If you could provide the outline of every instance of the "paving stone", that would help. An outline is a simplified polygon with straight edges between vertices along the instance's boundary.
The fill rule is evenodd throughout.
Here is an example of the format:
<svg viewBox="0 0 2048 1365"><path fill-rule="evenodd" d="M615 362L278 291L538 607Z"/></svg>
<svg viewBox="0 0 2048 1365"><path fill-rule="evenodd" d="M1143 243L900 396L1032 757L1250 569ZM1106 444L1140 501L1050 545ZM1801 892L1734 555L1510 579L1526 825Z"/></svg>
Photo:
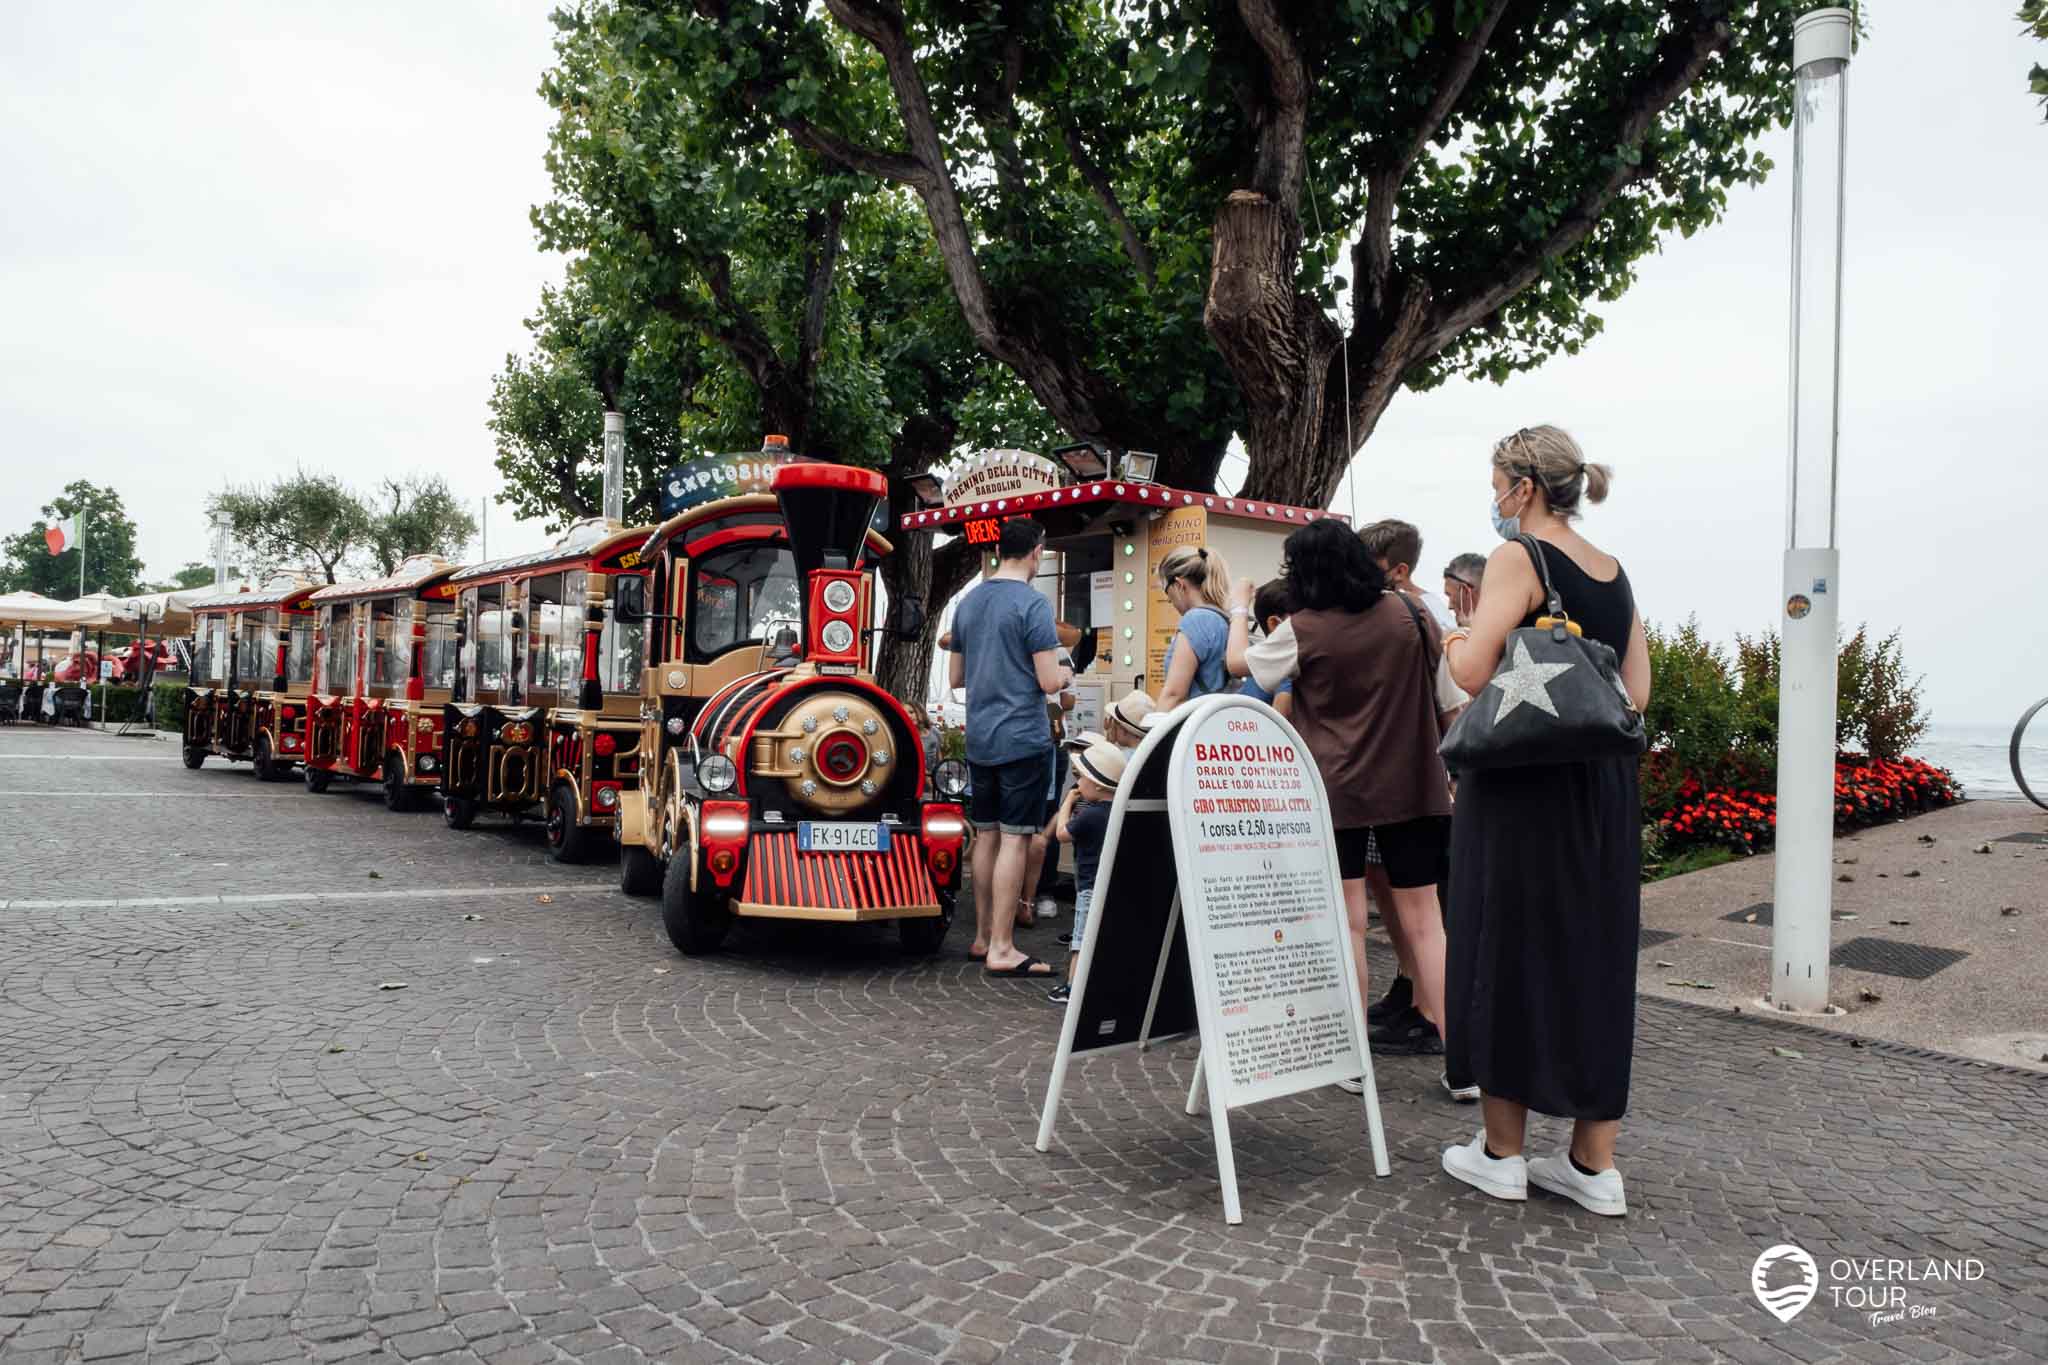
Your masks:
<svg viewBox="0 0 2048 1365"><path fill-rule="evenodd" d="M1271 1101L1231 1115L1246 1221L1222 1223L1210 1127L1182 1113L1193 1043L1076 1062L1051 1153L1031 1149L1060 1017L1036 991L987 980L964 958L965 924L935 960L905 960L884 928L745 924L720 955L683 960L668 948L655 904L618 895L615 867L547 865L537 830L489 822L458 837L431 815L392 815L367 793L258 787L244 770L149 762L150 747L0 728L0 775L19 751L137 754L137 761L16 763L68 791L175 791L122 806L122 839L157 849L149 895L246 897L199 906L0 907L0 1357L18 1359L546 1361L1202 1361L1762 1361L2046 1359L2048 1084L2038 1078L1643 1000L1622 1154L1632 1214L1604 1221L1537 1191L1525 1205L1499 1205L1441 1176L1440 1147L1469 1138L1477 1116L1444 1100L1431 1059L1377 1059L1394 1177L1372 1175L1356 1103L1327 1090ZM1934 1316L1886 1326L1822 1299L1781 1325L1749 1296L1751 1262L1779 1240L1833 1258L1978 1256L1984 1281L1912 1287ZM131 872L97 853L77 802L0 798L15 886L63 886L65 899L135 895ZM494 892L293 902L284 894L477 888ZM1797 1088L1761 1064L1776 1043L1805 1053ZM1567 1127L1536 1118L1531 1150L1556 1150ZM1059 920L1022 938L1047 957Z"/></svg>

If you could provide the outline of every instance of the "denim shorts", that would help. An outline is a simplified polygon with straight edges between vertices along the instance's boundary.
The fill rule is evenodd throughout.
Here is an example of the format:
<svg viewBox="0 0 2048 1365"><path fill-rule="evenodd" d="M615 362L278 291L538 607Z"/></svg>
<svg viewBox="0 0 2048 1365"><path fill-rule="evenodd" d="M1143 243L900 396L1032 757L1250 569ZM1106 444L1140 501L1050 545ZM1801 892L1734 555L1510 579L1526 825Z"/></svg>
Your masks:
<svg viewBox="0 0 2048 1365"><path fill-rule="evenodd" d="M1049 748L1043 752L1007 763L988 766L970 763L971 790L969 810L970 821L980 832L999 828L1004 834L1027 835L1038 833L1046 825L1046 793L1053 769L1053 751Z"/></svg>
<svg viewBox="0 0 2048 1365"><path fill-rule="evenodd" d="M1092 904L1092 887L1087 889L1077 889L1074 906L1071 931L1071 952L1078 954L1082 949L1086 927Z"/></svg>

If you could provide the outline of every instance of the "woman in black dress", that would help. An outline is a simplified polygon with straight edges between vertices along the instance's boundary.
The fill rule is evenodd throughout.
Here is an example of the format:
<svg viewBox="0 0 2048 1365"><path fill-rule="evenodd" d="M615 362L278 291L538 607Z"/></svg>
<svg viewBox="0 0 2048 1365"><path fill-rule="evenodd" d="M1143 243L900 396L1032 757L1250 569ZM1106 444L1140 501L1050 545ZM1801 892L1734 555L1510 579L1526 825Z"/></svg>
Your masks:
<svg viewBox="0 0 2048 1365"><path fill-rule="evenodd" d="M1447 988L1451 1046L1464 1052L1483 1094L1484 1130L1470 1143L1445 1149L1445 1171L1499 1198L1525 1199L1528 1183L1570 1198L1597 1214L1625 1214L1623 1183L1612 1158L1620 1120L1626 1110L1632 1055L1639 918L1640 807L1636 758L1475 771L1459 775L1452 834ZM1545 604L1541 579L1518 533L1534 536L1566 613L1586 634L1616 650L1629 699L1639 711L1647 704L1651 679L1643 626L1622 566L1573 528L1583 502L1603 502L1612 475L1606 466L1588 464L1573 438L1554 426L1521 429L1495 445L1492 457L1492 518L1507 543L1490 556L1472 624L1445 637L1454 681L1476 697L1489 685L1511 630L1533 624ZM1575 1120L1570 1147L1564 1154L1523 1160L1525 1122L1530 1109Z"/></svg>

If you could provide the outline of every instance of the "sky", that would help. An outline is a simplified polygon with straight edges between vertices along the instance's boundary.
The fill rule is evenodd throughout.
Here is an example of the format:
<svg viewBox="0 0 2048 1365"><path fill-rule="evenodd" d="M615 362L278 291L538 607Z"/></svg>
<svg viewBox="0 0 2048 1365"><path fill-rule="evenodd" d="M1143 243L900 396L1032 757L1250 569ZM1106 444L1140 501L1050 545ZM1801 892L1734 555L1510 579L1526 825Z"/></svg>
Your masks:
<svg viewBox="0 0 2048 1365"><path fill-rule="evenodd" d="M23 528L72 477L113 484L138 524L138 548L152 577L207 555L203 503L212 491L304 468L337 472L362 487L415 472L437 472L473 504L496 490L486 399L506 353L527 348L521 323L561 264L537 251L527 212L545 197L548 112L535 93L552 40L545 0L372 1L344 6L108 3L82 16L56 0L14 0L0 9L0 493L0 531ZM2048 317L2048 128L2024 81L2040 47L2018 35L2009 3L1876 0L1863 6L1872 32L1851 65L1839 528L1843 622L1900 630L1938 724L2008 724L2048 687L2041 570L2048 561L2048 393L2042 320ZM1590 347L1503 385L1461 382L1395 400L1332 506L1415 521L1425 535L1425 580L1456 552L1489 550L1487 452L1500 434L1555 421L1617 473L1613 495L1582 528L1626 565L1646 619L1673 624L1692 614L1717 639L1774 626L1783 600L1791 134L1766 142L1779 168L1762 188L1732 193L1726 221L1650 256ZM492 555L543 547L546 533L491 506Z"/></svg>

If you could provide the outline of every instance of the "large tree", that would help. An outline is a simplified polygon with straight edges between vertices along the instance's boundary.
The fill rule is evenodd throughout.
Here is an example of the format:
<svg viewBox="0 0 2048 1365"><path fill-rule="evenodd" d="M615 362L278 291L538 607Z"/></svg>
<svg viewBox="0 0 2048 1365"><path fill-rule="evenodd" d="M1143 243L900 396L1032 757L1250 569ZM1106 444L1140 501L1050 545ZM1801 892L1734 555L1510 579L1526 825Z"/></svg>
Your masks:
<svg viewBox="0 0 2048 1365"><path fill-rule="evenodd" d="M274 483L226 490L210 500L209 511L226 517L231 540L248 554L259 576L285 571L311 571L332 584L354 574L391 573L407 555L430 552L453 558L476 533L476 522L454 499L440 475L384 481L374 504L334 476L301 470Z"/></svg>
<svg viewBox="0 0 2048 1365"><path fill-rule="evenodd" d="M1803 0L1365 0L1340 6L1273 0L996 0L825 0L619 0L620 26L728 121L917 194L964 324L979 350L1015 372L1064 431L1161 451L1168 480L1207 487L1232 431L1248 446L1247 494L1321 505L1401 387L1429 387L1457 374L1501 378L1583 345L1602 325L1587 302L1617 298L1661 239L1715 222L1730 186L1758 181L1770 166L1752 143L1788 115L1790 28Z"/></svg>
<svg viewBox="0 0 2048 1365"><path fill-rule="evenodd" d="M80 560L83 555L85 590L125 594L140 591L142 563L135 553L135 524L126 514L119 492L81 480L68 484L60 494L41 507L41 517L0 545L5 560L0 566L0 591L29 590L68 601L80 595ZM83 545L50 555L46 533L52 526L83 515Z"/></svg>
<svg viewBox="0 0 2048 1365"><path fill-rule="evenodd" d="M749 118L735 122L704 65L677 66L673 53L647 40L638 13L593 4L559 14L558 60L542 87L557 116L548 159L556 196L534 213L543 246L572 255L569 282L544 297L529 357L509 357L491 403L508 501L561 518L597 510L599 402L617 404L628 420L627 516L653 515L660 472L691 452L754 448L765 432L781 432L806 453L880 468L890 475L894 510L914 505L903 478L943 462L962 442L1047 439L1053 429L1007 371L979 356L945 288L941 264L911 201L897 188L846 171ZM934 554L929 536L904 536L882 571L891 598L920 597L932 613L971 575L975 558L963 544ZM879 671L885 685L905 696L922 696L931 632L885 645Z"/></svg>
<svg viewBox="0 0 2048 1365"><path fill-rule="evenodd" d="M391 575L405 559L413 555L432 554L454 559L478 533L478 522L453 495L442 475L413 475L401 480L384 478L371 506L368 541L368 557L382 574Z"/></svg>

